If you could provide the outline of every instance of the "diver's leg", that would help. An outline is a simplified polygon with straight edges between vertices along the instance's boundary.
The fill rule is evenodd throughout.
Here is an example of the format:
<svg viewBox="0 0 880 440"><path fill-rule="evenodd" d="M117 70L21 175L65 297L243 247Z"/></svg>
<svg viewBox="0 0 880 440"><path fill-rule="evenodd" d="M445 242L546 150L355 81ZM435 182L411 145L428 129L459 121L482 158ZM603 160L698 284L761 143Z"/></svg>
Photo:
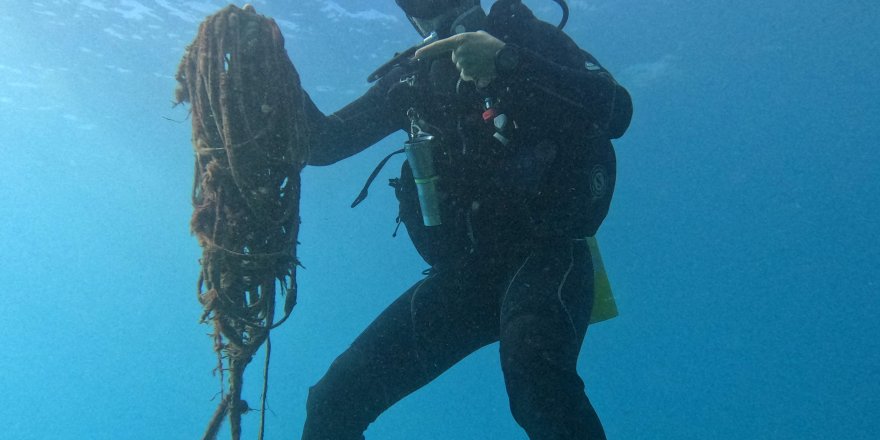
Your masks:
<svg viewBox="0 0 880 440"><path fill-rule="evenodd" d="M466 295L460 281L435 273L413 286L387 308L354 342L348 349L335 360L323 378L310 389L303 440L338 440L363 439L363 431L388 407L427 383L473 351L496 340L498 332L498 295Z"/></svg>
<svg viewBox="0 0 880 440"><path fill-rule="evenodd" d="M500 346L502 364L512 412L516 420L526 431L532 440L565 440L606 439L598 418L586 395L583 382L576 371L576 363L592 309L593 276L591 259L587 245L582 241L563 240L540 245L527 257L513 278L502 300Z"/></svg>

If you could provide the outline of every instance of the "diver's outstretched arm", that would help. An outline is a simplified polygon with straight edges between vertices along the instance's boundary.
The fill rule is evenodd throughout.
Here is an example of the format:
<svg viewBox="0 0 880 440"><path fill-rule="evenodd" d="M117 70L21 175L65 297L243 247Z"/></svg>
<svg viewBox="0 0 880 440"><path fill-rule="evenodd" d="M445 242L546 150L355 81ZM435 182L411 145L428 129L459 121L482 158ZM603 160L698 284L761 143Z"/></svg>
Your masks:
<svg viewBox="0 0 880 440"><path fill-rule="evenodd" d="M313 102L309 96L305 93L305 103L310 129L310 152L307 164L321 166L332 164L362 151L399 129L405 129L409 123L405 116L405 112L397 109L388 95L388 87L385 81L380 81L375 84L362 96L329 116L323 114Z"/></svg>

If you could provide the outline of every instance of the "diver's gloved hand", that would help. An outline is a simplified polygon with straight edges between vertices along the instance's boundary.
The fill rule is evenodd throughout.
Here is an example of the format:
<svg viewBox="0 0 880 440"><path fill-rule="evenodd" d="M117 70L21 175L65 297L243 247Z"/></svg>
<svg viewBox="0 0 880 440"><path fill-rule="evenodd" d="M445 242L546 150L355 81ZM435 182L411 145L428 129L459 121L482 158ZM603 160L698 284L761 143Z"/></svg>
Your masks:
<svg viewBox="0 0 880 440"><path fill-rule="evenodd" d="M478 87L486 87L497 75L495 64L495 58L498 51L505 46L504 42L483 31L465 32L427 45L415 51L414 58L419 59L432 58L451 51L452 60L460 72L461 78L466 81L475 81Z"/></svg>

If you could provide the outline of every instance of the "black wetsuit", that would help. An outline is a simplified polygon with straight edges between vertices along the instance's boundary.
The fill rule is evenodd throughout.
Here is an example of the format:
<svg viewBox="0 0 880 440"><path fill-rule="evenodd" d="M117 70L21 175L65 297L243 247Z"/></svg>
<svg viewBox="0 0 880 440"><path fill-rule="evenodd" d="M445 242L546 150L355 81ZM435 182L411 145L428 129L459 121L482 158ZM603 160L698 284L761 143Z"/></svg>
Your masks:
<svg viewBox="0 0 880 440"><path fill-rule="evenodd" d="M387 74L363 96L328 118L311 105L313 141L310 165L326 165L355 154L396 131L410 129L409 109L413 108L426 123L422 128L442 140L435 157L440 179L442 226L423 227L415 186L407 163L396 186L401 218L420 255L432 266L427 276L401 295L336 359L324 377L310 390L303 440L361 440L368 425L385 410L479 348L500 340L501 363L514 417L533 440L605 438L602 427L587 397L575 366L592 308L593 267L584 237L594 234L607 213L615 180L615 156L609 139L620 137L629 125L632 109L629 96L595 60L555 27L540 21L519 1L499 0L490 12L486 31L520 51L519 67L495 79L489 88L478 91L472 82L463 82L448 58L402 65ZM505 131L506 145L494 137L496 126L482 117L487 96L497 103L497 110L511 121Z"/></svg>

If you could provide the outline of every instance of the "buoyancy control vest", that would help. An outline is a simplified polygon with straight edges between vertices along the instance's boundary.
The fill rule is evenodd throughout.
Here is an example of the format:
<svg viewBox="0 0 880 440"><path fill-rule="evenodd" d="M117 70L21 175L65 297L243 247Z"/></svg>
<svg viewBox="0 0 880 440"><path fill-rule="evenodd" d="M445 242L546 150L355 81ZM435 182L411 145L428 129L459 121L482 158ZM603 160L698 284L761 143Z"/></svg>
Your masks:
<svg viewBox="0 0 880 440"><path fill-rule="evenodd" d="M405 95L411 109L417 109L428 130L441 141L434 158L440 175L439 190L442 225L424 226L417 191L409 164L404 161L400 178L391 181L399 202L399 218L421 256L431 265L455 260L474 252L503 253L506 247L545 236L580 238L593 235L607 213L615 178L614 152L607 135L569 124L557 124L545 115L549 107L560 105L546 99L505 101L505 91L495 89L477 90L473 83L460 81L457 70L448 58L444 57L432 61L418 63L390 72L400 76L388 93ZM568 64L583 64L585 54L565 37L553 37L566 40L555 53L541 53L551 58L574 57ZM517 18L536 20L530 12L512 9L495 22L526 28ZM497 105L492 116L504 113L511 131L503 143L498 138L499 129L493 116L487 119L487 107ZM518 35L519 44L545 35ZM542 49L549 46L545 38L538 44ZM525 8L517 1L510 8Z"/></svg>

